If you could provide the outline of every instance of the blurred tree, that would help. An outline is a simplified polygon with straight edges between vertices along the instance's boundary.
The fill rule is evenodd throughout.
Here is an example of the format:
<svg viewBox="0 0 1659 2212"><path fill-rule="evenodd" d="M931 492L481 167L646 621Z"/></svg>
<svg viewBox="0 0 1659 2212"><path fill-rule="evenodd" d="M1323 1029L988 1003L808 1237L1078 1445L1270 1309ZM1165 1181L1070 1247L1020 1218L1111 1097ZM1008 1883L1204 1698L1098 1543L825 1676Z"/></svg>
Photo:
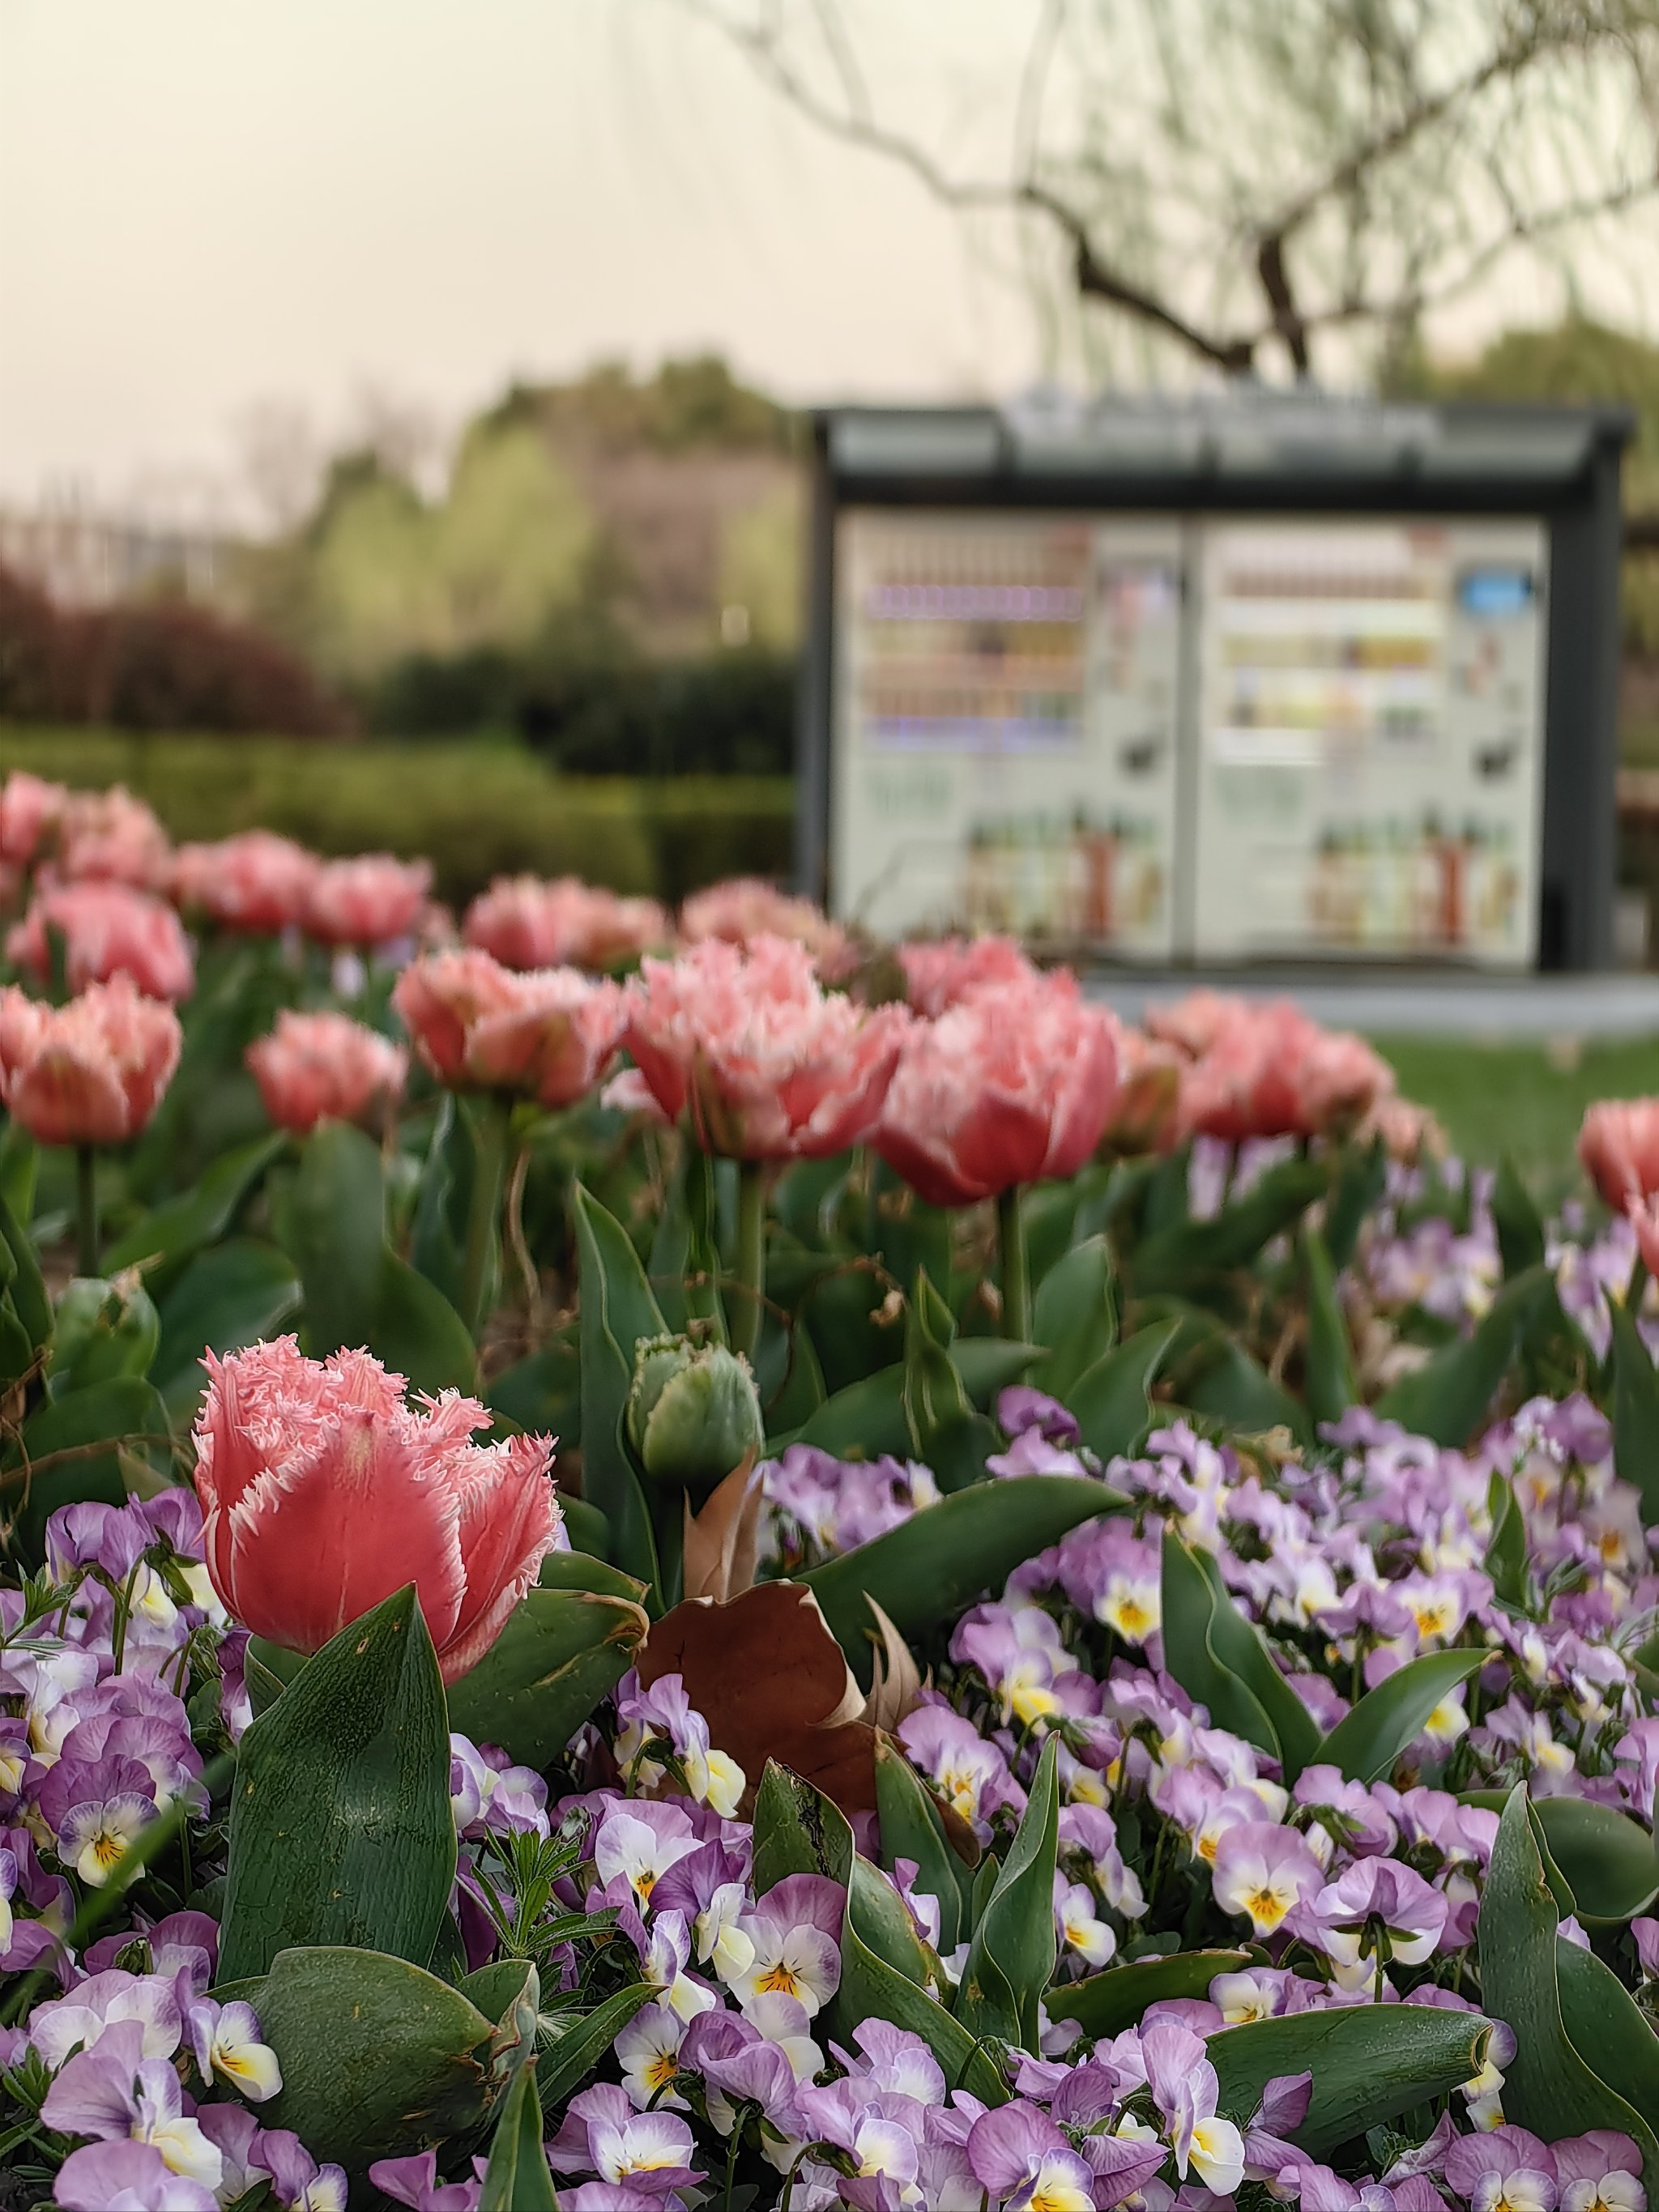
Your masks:
<svg viewBox="0 0 1659 2212"><path fill-rule="evenodd" d="M1659 186L1659 0L1035 0L1006 161L973 174L882 111L841 0L679 0L737 43L769 86L829 133L896 161L954 209L1015 215L1081 303L1103 307L1162 354L1227 374L1310 373L1330 339L1366 337L1396 350L1431 312L1473 292L1509 264L1579 247L1600 223L1650 206Z"/></svg>

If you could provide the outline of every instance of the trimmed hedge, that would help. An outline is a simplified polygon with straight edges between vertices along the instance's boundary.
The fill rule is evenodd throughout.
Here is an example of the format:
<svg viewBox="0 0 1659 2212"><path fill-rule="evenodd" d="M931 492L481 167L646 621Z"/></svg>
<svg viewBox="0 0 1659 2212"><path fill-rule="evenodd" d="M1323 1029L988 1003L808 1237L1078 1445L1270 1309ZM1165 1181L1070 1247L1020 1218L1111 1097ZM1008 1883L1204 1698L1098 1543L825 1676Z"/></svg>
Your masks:
<svg viewBox="0 0 1659 2212"><path fill-rule="evenodd" d="M732 873L787 876L793 793L787 778L708 777L656 781L556 775L520 747L497 742L319 744L286 739L133 735L111 731L0 725L0 773L20 768L83 788L122 782L152 806L176 840L211 839L264 825L331 854L377 849L433 859L439 895L459 906L501 872L577 873L597 884L676 900L699 885Z"/></svg>

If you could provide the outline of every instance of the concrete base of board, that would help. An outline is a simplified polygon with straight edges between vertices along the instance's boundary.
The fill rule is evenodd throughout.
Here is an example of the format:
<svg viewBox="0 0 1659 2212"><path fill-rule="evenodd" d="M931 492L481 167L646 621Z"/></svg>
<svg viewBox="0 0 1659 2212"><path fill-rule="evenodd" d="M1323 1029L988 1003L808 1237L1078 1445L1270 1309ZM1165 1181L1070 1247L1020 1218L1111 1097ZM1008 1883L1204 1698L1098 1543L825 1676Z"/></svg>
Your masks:
<svg viewBox="0 0 1659 2212"><path fill-rule="evenodd" d="M1139 1020L1147 1008L1169 1002L1202 985L1254 998L1291 997L1311 1017L1327 1024L1376 1035L1459 1036L1474 1042L1659 1038L1659 974L1535 975L1515 977L1397 970L1340 971L1286 968L1146 973L1100 968L1085 973L1085 988L1127 1020Z"/></svg>

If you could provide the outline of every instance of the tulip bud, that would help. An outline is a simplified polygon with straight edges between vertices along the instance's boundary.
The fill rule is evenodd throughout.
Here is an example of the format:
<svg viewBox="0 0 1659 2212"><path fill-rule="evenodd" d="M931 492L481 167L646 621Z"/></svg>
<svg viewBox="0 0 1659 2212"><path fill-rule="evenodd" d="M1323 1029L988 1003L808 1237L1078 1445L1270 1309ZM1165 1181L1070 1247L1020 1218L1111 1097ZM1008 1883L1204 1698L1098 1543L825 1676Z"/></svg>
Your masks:
<svg viewBox="0 0 1659 2212"><path fill-rule="evenodd" d="M71 1280L58 1304L54 1322L52 1352L52 1380L54 1394L115 1378L146 1374L160 1341L160 1321L156 1308L135 1271L125 1271L112 1279L79 1276Z"/></svg>
<svg viewBox="0 0 1659 2212"><path fill-rule="evenodd" d="M757 1391L748 1362L720 1345L696 1346L684 1337L667 1336L641 1340L636 1347L634 1376L627 1407L628 1435L647 1474L659 1480L701 1489L720 1480L763 1443L763 1425Z"/></svg>

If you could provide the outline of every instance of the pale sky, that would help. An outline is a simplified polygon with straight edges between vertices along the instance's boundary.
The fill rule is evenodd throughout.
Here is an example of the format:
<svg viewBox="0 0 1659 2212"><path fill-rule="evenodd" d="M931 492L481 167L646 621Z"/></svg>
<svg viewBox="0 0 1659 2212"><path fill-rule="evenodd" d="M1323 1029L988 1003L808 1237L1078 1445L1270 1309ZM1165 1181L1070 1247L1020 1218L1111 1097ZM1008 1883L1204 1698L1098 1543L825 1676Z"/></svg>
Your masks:
<svg viewBox="0 0 1659 2212"><path fill-rule="evenodd" d="M29 501L71 482L107 501L235 471L236 426L259 401L301 402L325 432L343 428L365 386L417 401L453 426L515 375L564 376L608 354L647 367L666 352L716 346L744 372L793 398L957 394L1016 390L1042 367L1033 316L1019 289L915 183L875 160L830 144L788 112L717 36L664 0L0 0L0 499ZM981 127L1030 18L1027 0L883 0L884 81L957 136Z"/></svg>
<svg viewBox="0 0 1659 2212"><path fill-rule="evenodd" d="M183 514L242 483L240 428L260 405L301 409L327 444L349 434L367 391L415 404L449 433L513 378L566 377L607 356L649 369L665 354L715 347L749 377L794 401L1009 395L1046 371L1040 325L1007 233L971 235L900 169L828 140L757 82L739 54L672 0L0 0L0 501L29 503L72 487L97 504ZM885 115L961 166L1006 174L1022 59L1041 0L844 0ZM1547 319L1560 302L1522 284L1499 309L1518 320ZM1491 298L1463 337L1491 326Z"/></svg>

